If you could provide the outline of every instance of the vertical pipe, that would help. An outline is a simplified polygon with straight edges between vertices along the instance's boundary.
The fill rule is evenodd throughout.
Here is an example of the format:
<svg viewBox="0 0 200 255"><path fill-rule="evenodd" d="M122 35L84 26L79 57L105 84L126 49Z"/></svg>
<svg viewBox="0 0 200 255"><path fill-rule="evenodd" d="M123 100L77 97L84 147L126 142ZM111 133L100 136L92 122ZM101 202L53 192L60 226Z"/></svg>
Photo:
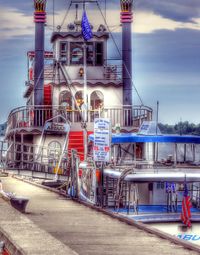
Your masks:
<svg viewBox="0 0 200 255"><path fill-rule="evenodd" d="M184 144L184 164L186 161L186 144Z"/></svg>
<svg viewBox="0 0 200 255"><path fill-rule="evenodd" d="M46 7L46 0L34 0L35 8L34 18L35 24L35 54L34 75L34 105L43 105L44 91L43 93L44 79L44 27L46 20L46 11L45 13Z"/></svg>
<svg viewBox="0 0 200 255"><path fill-rule="evenodd" d="M22 132L21 137L21 166L23 170L24 167L24 136Z"/></svg>
<svg viewBox="0 0 200 255"><path fill-rule="evenodd" d="M123 87L123 105L132 107L132 37L131 24L133 20L133 16L132 7L133 0L121 0L121 13L122 33L122 59L123 63L122 67ZM133 124L132 123L132 110L130 115L129 113L128 124L129 125Z"/></svg>
<svg viewBox="0 0 200 255"><path fill-rule="evenodd" d="M177 143L175 143L174 147L175 145L174 150L174 167L178 166L177 165Z"/></svg>
<svg viewBox="0 0 200 255"><path fill-rule="evenodd" d="M193 153L193 162L195 162L196 156L195 158L196 154L195 156L196 150L195 144L192 145L193 151L192 149Z"/></svg>
<svg viewBox="0 0 200 255"><path fill-rule="evenodd" d="M87 51L87 46L85 42L83 46L84 62L84 106L82 110L83 112L83 119L86 127L87 118L87 111L88 107L87 98L87 72L86 74L87 70L87 55L86 57ZM87 131L85 126L83 129L84 143L84 160L87 160Z"/></svg>

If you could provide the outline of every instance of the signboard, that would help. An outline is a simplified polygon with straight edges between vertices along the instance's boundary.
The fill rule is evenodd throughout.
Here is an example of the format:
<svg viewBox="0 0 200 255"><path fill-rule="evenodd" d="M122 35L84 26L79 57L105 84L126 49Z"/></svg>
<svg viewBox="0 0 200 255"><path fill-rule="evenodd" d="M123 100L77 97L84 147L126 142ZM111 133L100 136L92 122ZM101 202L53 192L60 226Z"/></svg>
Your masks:
<svg viewBox="0 0 200 255"><path fill-rule="evenodd" d="M110 161L111 147L111 128L110 121L109 119L101 118L96 118L94 121L94 145L93 149L94 161L108 162Z"/></svg>
<svg viewBox="0 0 200 255"><path fill-rule="evenodd" d="M64 123L48 122L45 125L44 129L46 130L44 131L59 132L69 132L70 128L70 126L68 124Z"/></svg>
<svg viewBox="0 0 200 255"><path fill-rule="evenodd" d="M156 122L152 121L144 121L140 127L138 134L141 135L161 135L161 133L159 127L156 127L157 123L156 125Z"/></svg>

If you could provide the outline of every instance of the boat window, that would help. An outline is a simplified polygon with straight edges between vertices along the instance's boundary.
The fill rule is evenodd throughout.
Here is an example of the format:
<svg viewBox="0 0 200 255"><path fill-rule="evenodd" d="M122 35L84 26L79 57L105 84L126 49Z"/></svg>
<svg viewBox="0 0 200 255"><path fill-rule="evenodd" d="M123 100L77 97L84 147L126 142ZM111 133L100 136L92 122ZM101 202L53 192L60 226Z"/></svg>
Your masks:
<svg viewBox="0 0 200 255"><path fill-rule="evenodd" d="M90 116L91 122L93 122L95 118L99 118L101 113L102 108L103 110L104 100L104 96L102 92L98 91L93 91L90 97L90 101L91 111Z"/></svg>
<svg viewBox="0 0 200 255"><path fill-rule="evenodd" d="M79 92L76 92L75 96L76 102L80 109L81 109L82 106L84 102L83 97L83 92L81 91L77 91ZM81 117L79 112L75 104L75 108L76 110L74 116L74 120L75 122L79 122L81 121Z"/></svg>
<svg viewBox="0 0 200 255"><path fill-rule="evenodd" d="M48 157L54 159L58 159L61 153L61 144L59 142L55 141L51 141L48 145Z"/></svg>
<svg viewBox="0 0 200 255"><path fill-rule="evenodd" d="M60 61L63 63L67 63L67 42L60 42Z"/></svg>
<svg viewBox="0 0 200 255"><path fill-rule="evenodd" d="M87 43L87 65L94 65L94 44L92 43Z"/></svg>
<svg viewBox="0 0 200 255"><path fill-rule="evenodd" d="M96 65L98 66L103 65L103 42L90 42L88 43L87 44L87 65ZM70 60L70 64L73 65L83 65L83 59L84 55L83 48L83 43L79 42L71 42L70 45L70 55L71 53Z"/></svg>
<svg viewBox="0 0 200 255"><path fill-rule="evenodd" d="M104 101L104 96L102 92L100 91L93 91L90 97L91 99L90 106L91 104L92 110L98 109L103 107Z"/></svg>
<svg viewBox="0 0 200 255"><path fill-rule="evenodd" d="M95 48L96 54L96 60L95 65L100 66L104 65L103 64L103 42L96 42L96 50Z"/></svg>
<svg viewBox="0 0 200 255"><path fill-rule="evenodd" d="M83 43L75 42L71 42L70 45L70 51L71 55L70 62L72 65L82 65L83 63Z"/></svg>
<svg viewBox="0 0 200 255"><path fill-rule="evenodd" d="M70 92L68 91L64 91L60 93L60 95L59 104L62 106L64 106L68 109L66 110L71 110L72 108L72 97Z"/></svg>
<svg viewBox="0 0 200 255"><path fill-rule="evenodd" d="M81 107L82 104L84 103L83 98L83 92L81 91L77 91L75 95L75 98L78 106Z"/></svg>

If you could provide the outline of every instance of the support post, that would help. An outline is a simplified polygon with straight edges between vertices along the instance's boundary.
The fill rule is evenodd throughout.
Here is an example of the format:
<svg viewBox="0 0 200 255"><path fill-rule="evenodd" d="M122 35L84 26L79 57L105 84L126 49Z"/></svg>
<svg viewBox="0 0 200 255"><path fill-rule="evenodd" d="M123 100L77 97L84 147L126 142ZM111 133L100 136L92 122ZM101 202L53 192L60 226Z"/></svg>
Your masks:
<svg viewBox="0 0 200 255"><path fill-rule="evenodd" d="M22 132L21 137L21 166L23 170L24 167L24 136Z"/></svg>
<svg viewBox="0 0 200 255"><path fill-rule="evenodd" d="M174 148L174 167L178 166L177 165L177 143L175 143Z"/></svg>
<svg viewBox="0 0 200 255"><path fill-rule="evenodd" d="M86 56L87 52L87 46L85 42L83 46L84 62L84 102L82 111L84 124L83 129L84 145L84 160L87 160L87 132L86 128L87 118L88 105L87 98L87 68L87 60Z"/></svg>
<svg viewBox="0 0 200 255"><path fill-rule="evenodd" d="M187 149L186 144L184 144L184 159L183 159L185 164L186 161L186 147Z"/></svg>

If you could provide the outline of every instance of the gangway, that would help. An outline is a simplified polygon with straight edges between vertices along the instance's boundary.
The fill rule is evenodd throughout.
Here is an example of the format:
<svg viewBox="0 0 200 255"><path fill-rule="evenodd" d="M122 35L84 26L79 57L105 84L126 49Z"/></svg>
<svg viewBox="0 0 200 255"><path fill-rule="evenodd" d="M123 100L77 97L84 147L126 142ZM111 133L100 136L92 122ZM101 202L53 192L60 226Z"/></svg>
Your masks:
<svg viewBox="0 0 200 255"><path fill-rule="evenodd" d="M61 118L59 119L61 119L65 122L64 125L65 130L64 130L66 133L64 142L62 146L61 154L59 156L58 162L56 162L55 171L54 181L58 182L58 174L61 164L62 158L63 160L64 154L65 156L67 151L68 153L69 134L70 128L70 123L68 119L63 116L64 115L59 114L47 120L44 125L41 135L37 150L34 161L37 162L40 157L42 162L42 157L43 153L42 153L45 141L45 134L51 130L50 127L53 120Z"/></svg>

